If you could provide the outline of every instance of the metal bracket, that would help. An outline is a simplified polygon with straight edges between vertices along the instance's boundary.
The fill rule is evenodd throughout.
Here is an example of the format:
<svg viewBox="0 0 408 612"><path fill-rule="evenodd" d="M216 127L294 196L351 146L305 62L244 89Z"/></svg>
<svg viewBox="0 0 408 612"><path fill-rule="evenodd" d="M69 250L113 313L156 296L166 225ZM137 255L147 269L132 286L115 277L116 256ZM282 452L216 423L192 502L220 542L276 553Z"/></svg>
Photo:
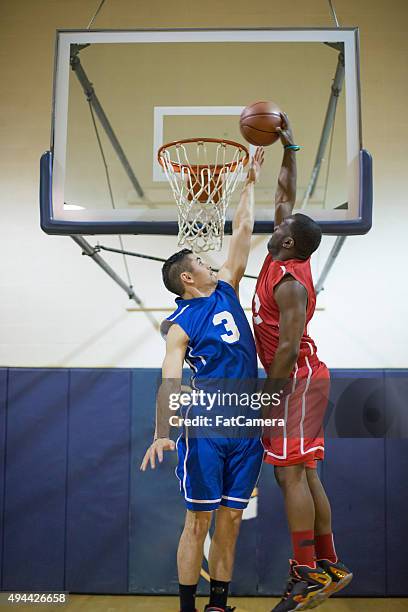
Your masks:
<svg viewBox="0 0 408 612"><path fill-rule="evenodd" d="M88 256L108 274L127 294L129 298L134 300L139 306L143 305L141 300L135 293L132 286L126 284L95 250L81 235L71 235L72 240L82 248L82 255Z"/></svg>
<svg viewBox="0 0 408 612"><path fill-rule="evenodd" d="M329 254L326 262L315 286L315 290L317 295L324 289L324 283L333 265L343 246L347 236L337 236L336 240Z"/></svg>

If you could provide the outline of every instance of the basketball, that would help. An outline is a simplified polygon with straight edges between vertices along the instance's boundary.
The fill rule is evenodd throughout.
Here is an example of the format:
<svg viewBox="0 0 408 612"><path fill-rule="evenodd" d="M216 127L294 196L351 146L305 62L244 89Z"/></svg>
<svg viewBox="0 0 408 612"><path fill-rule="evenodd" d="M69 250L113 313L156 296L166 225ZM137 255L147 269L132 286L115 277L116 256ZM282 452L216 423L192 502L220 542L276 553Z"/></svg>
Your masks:
<svg viewBox="0 0 408 612"><path fill-rule="evenodd" d="M245 140L251 144L258 146L267 146L272 144L279 139L279 135L275 128L281 127L282 121L279 108L275 103L267 101L258 101L247 106L242 112L240 116L240 129Z"/></svg>

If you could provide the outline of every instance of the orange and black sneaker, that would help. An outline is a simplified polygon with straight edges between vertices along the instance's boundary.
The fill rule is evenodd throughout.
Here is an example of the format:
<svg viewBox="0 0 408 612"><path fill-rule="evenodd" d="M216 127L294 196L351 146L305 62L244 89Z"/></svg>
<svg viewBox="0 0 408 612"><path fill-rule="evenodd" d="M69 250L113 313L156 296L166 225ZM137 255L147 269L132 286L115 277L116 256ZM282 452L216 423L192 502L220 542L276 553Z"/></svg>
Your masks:
<svg viewBox="0 0 408 612"><path fill-rule="evenodd" d="M331 583L331 577L320 567L313 568L303 565L298 565L296 561L290 559L290 574L286 591L281 601L273 608L272 612L286 612L306 610L311 607L315 607L321 603L326 599L326 595L320 596Z"/></svg>
<svg viewBox="0 0 408 612"><path fill-rule="evenodd" d="M317 565L329 575L332 581L325 592L326 598L343 589L350 583L353 578L353 574L344 564L339 561L335 563L330 562L329 560L324 559L317 561Z"/></svg>

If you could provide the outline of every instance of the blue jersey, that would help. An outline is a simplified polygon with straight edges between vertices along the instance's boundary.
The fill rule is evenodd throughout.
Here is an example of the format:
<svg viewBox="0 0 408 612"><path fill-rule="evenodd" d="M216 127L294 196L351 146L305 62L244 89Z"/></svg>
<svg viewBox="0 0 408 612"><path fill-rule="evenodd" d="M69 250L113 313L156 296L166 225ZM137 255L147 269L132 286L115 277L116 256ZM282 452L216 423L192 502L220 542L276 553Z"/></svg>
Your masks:
<svg viewBox="0 0 408 612"><path fill-rule="evenodd" d="M185 332L189 339L185 359L193 371L192 387L216 391L219 380L224 391L251 391L257 375L257 355L254 341L248 321L232 286L223 281L218 281L215 291L210 296L188 299L176 298L177 310L162 323L162 332L164 336L172 324L178 324ZM244 509L248 503L259 476L264 452L260 439L260 431L256 431L254 437L248 428L183 425L183 433L177 441L178 460L177 475L187 508L193 511L214 511L221 505L233 508ZM233 401L231 406L225 407L221 401L211 408L211 412L203 411L204 405L189 405L185 416L193 417L204 413L216 421L216 416L227 411L228 416L236 415L239 408Z"/></svg>
<svg viewBox="0 0 408 612"><path fill-rule="evenodd" d="M189 338L185 359L193 371L193 378L244 379L255 379L257 375L257 356L255 344L249 323L235 291L231 285L220 280L215 290L210 296L188 299L176 298L177 308L162 324L162 332L166 334L171 324L176 323L183 329Z"/></svg>

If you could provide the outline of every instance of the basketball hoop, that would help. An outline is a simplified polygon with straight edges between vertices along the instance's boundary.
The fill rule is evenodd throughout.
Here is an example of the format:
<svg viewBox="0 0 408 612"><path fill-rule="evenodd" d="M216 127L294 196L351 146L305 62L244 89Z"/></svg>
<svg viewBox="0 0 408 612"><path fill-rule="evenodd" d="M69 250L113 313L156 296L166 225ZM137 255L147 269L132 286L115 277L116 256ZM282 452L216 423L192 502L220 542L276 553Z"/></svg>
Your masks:
<svg viewBox="0 0 408 612"><path fill-rule="evenodd" d="M164 144L158 151L158 160L164 170L173 192L178 208L178 222L179 226L178 241L179 246L187 244L194 252L198 252L221 249L224 233L226 211L232 194L243 174L243 170L249 159L249 152L246 147L233 141L208 138L192 138Z"/></svg>

